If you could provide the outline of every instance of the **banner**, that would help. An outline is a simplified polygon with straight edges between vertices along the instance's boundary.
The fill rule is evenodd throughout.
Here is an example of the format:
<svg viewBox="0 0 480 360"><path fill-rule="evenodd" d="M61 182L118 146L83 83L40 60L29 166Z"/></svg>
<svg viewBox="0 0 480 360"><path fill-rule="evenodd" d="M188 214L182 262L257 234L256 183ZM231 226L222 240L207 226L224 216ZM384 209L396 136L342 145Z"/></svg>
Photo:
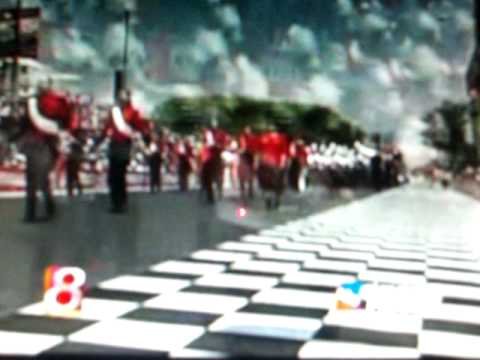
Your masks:
<svg viewBox="0 0 480 360"><path fill-rule="evenodd" d="M20 9L19 17L20 21L19 30L18 48L17 50L16 27L16 13L17 9L0 9L0 58L17 56L22 57L36 58L38 53L39 32L41 16L40 8L24 8Z"/></svg>

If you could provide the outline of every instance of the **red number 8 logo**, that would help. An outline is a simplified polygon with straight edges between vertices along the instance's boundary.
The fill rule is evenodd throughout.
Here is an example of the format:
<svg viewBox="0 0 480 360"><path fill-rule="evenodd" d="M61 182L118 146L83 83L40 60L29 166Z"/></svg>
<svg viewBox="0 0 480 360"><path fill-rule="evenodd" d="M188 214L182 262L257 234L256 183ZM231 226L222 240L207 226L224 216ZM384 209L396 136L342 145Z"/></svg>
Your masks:
<svg viewBox="0 0 480 360"><path fill-rule="evenodd" d="M83 296L83 288L86 282L86 273L82 269L74 267L62 267L52 266L47 269L45 273L45 286L44 303L46 306L49 313L62 313L75 311L80 309Z"/></svg>

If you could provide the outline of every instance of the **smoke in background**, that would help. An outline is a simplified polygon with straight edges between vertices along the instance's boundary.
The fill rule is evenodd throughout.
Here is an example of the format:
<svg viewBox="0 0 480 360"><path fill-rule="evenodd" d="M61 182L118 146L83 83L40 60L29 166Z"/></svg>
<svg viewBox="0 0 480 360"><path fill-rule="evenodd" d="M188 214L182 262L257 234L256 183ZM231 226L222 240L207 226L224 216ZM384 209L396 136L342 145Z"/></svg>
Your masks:
<svg viewBox="0 0 480 360"><path fill-rule="evenodd" d="M111 99L113 70L122 66L124 37L123 16L125 8L132 11L132 24L129 42L129 83L134 89L135 99L145 112L151 112L156 105L172 96L196 96L204 94L239 94L258 98L287 99L305 103L326 105L337 109L367 129L393 135L403 148L411 164L418 164L431 156L433 152L421 144L422 115L446 99L457 101L466 99L464 80L467 65L473 46L472 0L206 0L187 1L169 0L74 0L70 1L24 0L24 5L42 5L46 31L42 39L42 59L59 70L82 74L84 81L70 86L93 93L104 102ZM0 6L13 5L14 1L0 0Z"/></svg>

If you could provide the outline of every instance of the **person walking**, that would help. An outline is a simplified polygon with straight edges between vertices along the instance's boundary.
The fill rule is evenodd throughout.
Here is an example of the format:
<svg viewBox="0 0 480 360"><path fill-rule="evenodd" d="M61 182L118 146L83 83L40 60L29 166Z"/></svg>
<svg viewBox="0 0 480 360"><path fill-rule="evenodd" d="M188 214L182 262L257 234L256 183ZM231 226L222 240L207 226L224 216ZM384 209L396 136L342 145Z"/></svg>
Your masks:
<svg viewBox="0 0 480 360"><path fill-rule="evenodd" d="M147 135L150 131L150 127L148 123L132 105L130 92L126 90L121 90L117 104L111 109L108 120L99 139L97 140L97 144L101 142L106 137L110 137L110 142L108 154L109 161L108 178L108 182L111 204L110 212L118 214L125 213L128 205L127 186L127 171L133 142L143 135Z"/></svg>

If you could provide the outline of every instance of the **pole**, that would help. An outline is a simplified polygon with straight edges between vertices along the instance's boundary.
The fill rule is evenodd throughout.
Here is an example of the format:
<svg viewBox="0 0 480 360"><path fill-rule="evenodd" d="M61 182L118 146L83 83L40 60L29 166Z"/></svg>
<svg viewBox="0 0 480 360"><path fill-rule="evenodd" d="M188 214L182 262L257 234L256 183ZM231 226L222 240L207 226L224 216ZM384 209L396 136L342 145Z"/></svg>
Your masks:
<svg viewBox="0 0 480 360"><path fill-rule="evenodd" d="M130 23L130 10L125 10L125 35L124 54L123 65L125 74L124 75L124 84L126 88L126 79L128 63L128 53L129 43Z"/></svg>
<svg viewBox="0 0 480 360"><path fill-rule="evenodd" d="M17 0L15 12L15 51L13 59L11 77L11 86L12 96L15 100L17 96L18 84L18 67L19 63L20 43L20 24L21 10L22 4L21 0Z"/></svg>

